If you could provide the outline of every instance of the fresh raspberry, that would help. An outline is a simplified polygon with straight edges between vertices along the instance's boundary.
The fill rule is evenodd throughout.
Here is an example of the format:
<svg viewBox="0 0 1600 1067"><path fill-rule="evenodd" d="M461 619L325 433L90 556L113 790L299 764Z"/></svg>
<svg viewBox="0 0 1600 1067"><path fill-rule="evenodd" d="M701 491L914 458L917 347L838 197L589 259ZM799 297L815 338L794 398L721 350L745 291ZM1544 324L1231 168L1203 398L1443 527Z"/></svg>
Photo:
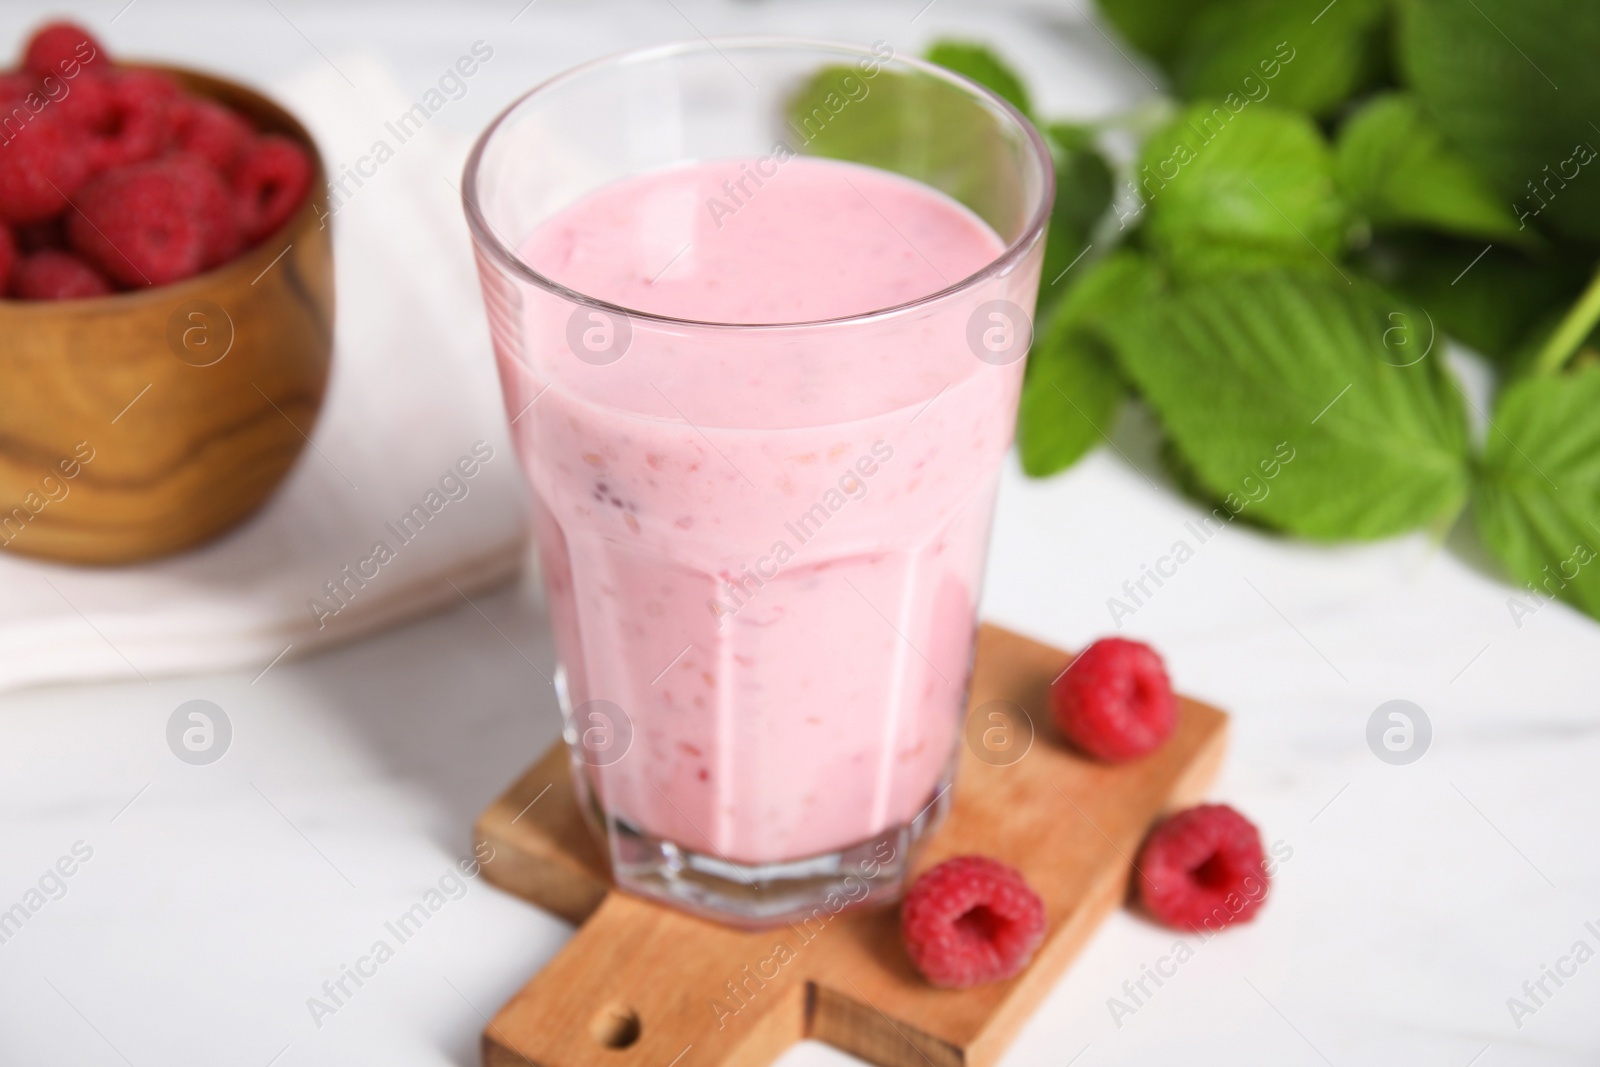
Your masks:
<svg viewBox="0 0 1600 1067"><path fill-rule="evenodd" d="M33 36L25 48L23 68L41 77L48 74L59 76L76 77L79 67L103 67L107 64L104 47L84 28L68 22L54 22L41 27Z"/></svg>
<svg viewBox="0 0 1600 1067"><path fill-rule="evenodd" d="M18 248L11 232L6 226L0 224L0 298L8 292L10 278L18 257Z"/></svg>
<svg viewBox="0 0 1600 1067"><path fill-rule="evenodd" d="M1056 725L1072 743L1091 756L1107 762L1124 762L1147 754L1159 747L1172 733L1176 724L1176 702L1160 657L1147 645L1118 638L1100 639L1082 652L1050 686L1050 702Z"/></svg>
<svg viewBox="0 0 1600 1067"><path fill-rule="evenodd" d="M46 250L25 258L18 264L13 281L13 290L18 298L30 300L58 300L87 298L110 294L114 289L104 277L85 261L70 253L52 250Z"/></svg>
<svg viewBox="0 0 1600 1067"><path fill-rule="evenodd" d="M1216 931L1232 923L1249 921L1265 900L1270 882L1258 829L1242 815L1227 805L1201 805L1179 812L1157 825L1146 839L1134 864L1139 872L1139 896L1146 909L1161 922L1179 929Z"/></svg>
<svg viewBox="0 0 1600 1067"><path fill-rule="evenodd" d="M1045 935L1047 925L1044 904L1016 869L986 857L971 855L949 859L921 875L905 896L901 911L902 938L912 963L933 985L948 988L965 988L1014 976L1028 964Z"/></svg>
<svg viewBox="0 0 1600 1067"><path fill-rule="evenodd" d="M0 72L0 104L10 104L24 99L30 92L34 92L38 86L37 80L27 73L9 72Z"/></svg>
<svg viewBox="0 0 1600 1067"><path fill-rule="evenodd" d="M283 135L268 134L254 138L246 148L232 178L246 240L253 243L273 233L292 217L303 201L310 187L313 169L311 160L301 145Z"/></svg>
<svg viewBox="0 0 1600 1067"><path fill-rule="evenodd" d="M176 114L183 101L182 90L170 76L157 71L138 69L116 71L107 81L109 100L109 118L96 129L93 144L93 161L97 169L106 169L147 160L159 155L173 141Z"/></svg>
<svg viewBox="0 0 1600 1067"><path fill-rule="evenodd" d="M235 200L225 179L201 156L186 152L179 152L163 159L196 190L194 207L209 240L203 266L208 269L232 260L244 249L245 243Z"/></svg>
<svg viewBox="0 0 1600 1067"><path fill-rule="evenodd" d="M164 285L197 274L238 250L237 233L229 193L219 177L192 157L173 157L120 168L99 176L85 186L68 221L68 235L73 248L116 281L128 286Z"/></svg>
<svg viewBox="0 0 1600 1067"><path fill-rule="evenodd" d="M26 120L14 110L21 106L28 119L47 108L80 129L102 130L114 119L109 85L103 78L90 74L82 74L70 80L53 74L39 79L30 73L0 73L0 103L10 121L10 128L6 133L14 134L26 124Z"/></svg>
<svg viewBox="0 0 1600 1067"><path fill-rule="evenodd" d="M24 224L49 218L66 209L69 198L75 196L90 172L90 157L76 141L76 131L60 113L46 109L31 118L20 130L0 132L0 221Z"/></svg>
<svg viewBox="0 0 1600 1067"><path fill-rule="evenodd" d="M45 82L46 95L54 94L54 102L49 106L58 107L76 127L98 135L114 126L118 115L110 81L95 74L86 73L70 80L62 80L52 77Z"/></svg>
<svg viewBox="0 0 1600 1067"><path fill-rule="evenodd" d="M228 175L254 135L253 127L241 116L225 106L204 98L192 97L184 100L178 107L175 124L177 148L200 157L221 174Z"/></svg>

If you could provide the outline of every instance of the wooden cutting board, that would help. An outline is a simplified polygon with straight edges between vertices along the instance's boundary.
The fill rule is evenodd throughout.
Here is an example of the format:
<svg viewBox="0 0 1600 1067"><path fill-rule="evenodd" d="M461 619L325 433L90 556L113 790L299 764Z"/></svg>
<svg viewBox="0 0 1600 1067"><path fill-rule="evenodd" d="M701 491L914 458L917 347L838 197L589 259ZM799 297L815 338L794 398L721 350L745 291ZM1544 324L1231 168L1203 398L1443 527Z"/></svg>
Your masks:
<svg viewBox="0 0 1600 1067"><path fill-rule="evenodd" d="M989 855L1018 867L1046 902L1051 930L1030 967L1015 979L963 991L935 990L913 970L898 941L898 908L850 911L756 933L725 928L616 891L610 885L606 859L590 835L572 792L565 748L558 743L480 817L475 832L494 852L482 869L489 881L579 925L574 938L489 1022L482 1044L485 1067L764 1067L801 1038L815 1038L882 1067L983 1067L994 1062L1105 916L1125 900L1132 857L1152 821L1164 811L1197 801L1218 770L1225 749L1227 716L1214 708L1183 698L1177 733L1160 751L1142 760L1115 767L1096 764L1071 751L1053 730L1046 704L1047 685L1071 663L1070 654L987 624L981 628L966 731L950 817L916 862L918 870L963 852Z"/></svg>

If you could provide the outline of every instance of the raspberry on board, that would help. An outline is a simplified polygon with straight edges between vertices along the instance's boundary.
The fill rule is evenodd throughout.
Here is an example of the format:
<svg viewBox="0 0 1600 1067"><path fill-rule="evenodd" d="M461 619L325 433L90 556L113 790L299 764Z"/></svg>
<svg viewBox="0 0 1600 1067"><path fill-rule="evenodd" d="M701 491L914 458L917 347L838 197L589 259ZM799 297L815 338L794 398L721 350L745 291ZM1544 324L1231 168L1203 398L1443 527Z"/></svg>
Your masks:
<svg viewBox="0 0 1600 1067"><path fill-rule="evenodd" d="M87 298L109 294L114 291L109 282L89 264L71 253L53 250L44 250L23 259L17 266L13 280L13 289L18 297L30 300L58 300Z"/></svg>
<svg viewBox="0 0 1600 1067"><path fill-rule="evenodd" d="M103 46L83 27L65 21L49 23L36 31L25 47L23 61L23 68L39 76L50 75L76 77L80 69L96 67L102 69L108 64Z"/></svg>
<svg viewBox="0 0 1600 1067"><path fill-rule="evenodd" d="M1136 859L1140 902L1158 921L1178 929L1215 932L1233 923L1250 921L1266 899L1270 882L1259 832L1249 820L1227 805L1200 805L1180 812L1159 823L1147 837Z"/></svg>
<svg viewBox="0 0 1600 1067"><path fill-rule="evenodd" d="M1176 701L1161 659L1148 645L1119 638L1104 638L1087 647L1050 686L1050 703L1055 723L1070 742L1089 755L1107 762L1124 762L1148 754L1161 746L1176 728Z"/></svg>
<svg viewBox="0 0 1600 1067"><path fill-rule="evenodd" d="M964 988L1012 977L1025 968L1045 936L1047 921L1043 902L1014 868L987 857L971 855L950 859L921 874L906 895L901 906L901 928L904 945L913 964L932 985L947 988Z"/></svg>
<svg viewBox="0 0 1600 1067"><path fill-rule="evenodd" d="M73 249L114 280L128 287L165 285L191 276L218 262L223 249L237 246L229 195L221 179L191 157L175 157L118 168L97 176L84 187L68 220L68 236Z"/></svg>
<svg viewBox="0 0 1600 1067"><path fill-rule="evenodd" d="M311 160L301 145L282 135L268 134L254 138L246 147L233 175L233 185L238 203L242 227L247 241L254 243L273 233L292 217L303 201L310 187L313 170Z"/></svg>

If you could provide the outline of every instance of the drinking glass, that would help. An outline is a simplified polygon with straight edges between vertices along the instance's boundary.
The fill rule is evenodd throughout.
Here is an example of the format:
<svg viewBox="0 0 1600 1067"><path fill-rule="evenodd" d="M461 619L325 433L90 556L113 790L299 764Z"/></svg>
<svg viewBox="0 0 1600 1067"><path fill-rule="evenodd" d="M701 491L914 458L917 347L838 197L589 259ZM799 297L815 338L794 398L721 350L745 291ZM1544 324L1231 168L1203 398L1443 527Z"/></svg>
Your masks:
<svg viewBox="0 0 1600 1067"><path fill-rule="evenodd" d="M1053 188L1051 159L1039 135L1016 110L978 85L888 48L768 38L705 40L638 51L590 63L549 80L515 102L477 140L462 186L513 440L531 491L542 577L559 661L556 682L576 789L622 888L737 926L823 921L846 907L895 898L917 849L948 809L973 652L978 601L1000 465L1011 441ZM648 172L706 159L736 161L769 178L800 155L847 160L917 180L958 201L995 231L1003 250L977 272L900 304L829 320L751 324L686 320L620 306L533 270L520 252L540 225L593 190ZM742 181L729 204L761 191Z"/></svg>

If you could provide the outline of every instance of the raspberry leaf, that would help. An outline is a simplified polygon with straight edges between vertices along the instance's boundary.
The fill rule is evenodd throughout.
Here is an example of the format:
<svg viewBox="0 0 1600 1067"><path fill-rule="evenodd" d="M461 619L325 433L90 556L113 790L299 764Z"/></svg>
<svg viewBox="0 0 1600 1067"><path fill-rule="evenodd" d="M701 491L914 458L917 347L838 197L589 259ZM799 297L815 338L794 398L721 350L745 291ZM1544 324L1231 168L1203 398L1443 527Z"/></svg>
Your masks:
<svg viewBox="0 0 1600 1067"><path fill-rule="evenodd" d="M1337 179L1344 195L1376 224L1433 228L1444 232L1527 245L1537 243L1537 233L1519 221L1503 198L1458 150L1451 146L1415 97L1395 92L1375 98L1345 123L1337 144Z"/></svg>
<svg viewBox="0 0 1600 1067"><path fill-rule="evenodd" d="M1032 117L1032 106L1025 84L1012 68L994 52L986 46L972 42L952 40L942 40L930 45L924 56L931 62L962 75L988 88L1009 102L1025 115Z"/></svg>
<svg viewBox="0 0 1600 1067"><path fill-rule="evenodd" d="M1171 63L1175 85L1183 97L1254 100L1321 115L1330 111L1380 73L1382 50L1379 43L1387 9L1386 0L1342 0L1319 11L1301 0L1225 0L1211 5L1191 21Z"/></svg>
<svg viewBox="0 0 1600 1067"><path fill-rule="evenodd" d="M822 69L786 102L790 141L807 152L879 167L926 182L956 198L1004 233L1015 226L1016 194L1000 174L1011 149L999 141L990 113L960 90L931 75L888 70L871 73L853 67L835 66ZM1044 130L1055 168L1056 191L1048 233L1039 303L1041 316L1073 280L1063 274L1088 249L1090 232L1112 204L1112 170L1095 144L1092 130L1057 122ZM1031 106L1025 85L1008 65L984 45L944 40L929 48L928 59L990 88L1028 115Z"/></svg>
<svg viewBox="0 0 1600 1067"><path fill-rule="evenodd" d="M1600 121L1600 5L1587 0L1401 0L1397 55L1402 73L1444 131L1522 212L1532 213L1541 223L1569 236L1600 238L1600 179L1589 173L1600 167L1600 134L1591 123Z"/></svg>
<svg viewBox="0 0 1600 1067"><path fill-rule="evenodd" d="M1044 131L1051 148L1055 172L1056 192L1049 225L1038 300L1040 318L1076 281L1072 270L1090 249L1090 234L1111 205L1113 179L1110 167L1095 146L1090 131L1066 124L1053 124ZM1078 278L1088 272L1081 266L1077 267Z"/></svg>
<svg viewBox="0 0 1600 1067"><path fill-rule="evenodd" d="M1326 263L1342 252L1346 210L1334 187L1332 153L1315 124L1304 115L1253 104L1236 112L1225 103L1203 103L1184 110L1173 122L1148 138L1134 179L1149 213L1144 232L1152 246L1181 274L1199 278L1216 272L1287 263Z"/></svg>
<svg viewBox="0 0 1600 1067"><path fill-rule="evenodd" d="M1055 176L1055 195L1048 229L1039 300L1040 318L1068 287L1064 273L1088 250L1090 232L1111 206L1113 179L1111 168L1095 145L1093 130L1067 123L1052 123L1042 130L1051 152ZM1034 117L1026 85L1010 66L986 46L970 42L947 40L934 43L925 54L928 60L963 75L994 91L1030 118Z"/></svg>
<svg viewBox="0 0 1600 1067"><path fill-rule="evenodd" d="M1099 0L1097 7L1125 38L1138 49L1166 65L1179 51L1189 27L1200 12L1217 5L1217 0Z"/></svg>
<svg viewBox="0 0 1600 1067"><path fill-rule="evenodd" d="M1030 365L1018 412L1017 441L1022 468L1029 476L1044 477L1066 469L1094 447L1110 429L1125 391L1112 364L1112 357L1102 341L1065 320L1056 319L1053 335L1042 338L1030 355Z"/></svg>
<svg viewBox="0 0 1600 1067"><path fill-rule="evenodd" d="M830 66L820 69L785 101L785 141L791 148L804 153L869 165L921 181L958 200L1002 233L1014 226L1016 196L1006 177L1010 150L986 106L944 79L921 71L877 70L870 74L853 66Z"/></svg>
<svg viewBox="0 0 1600 1067"><path fill-rule="evenodd" d="M1360 265L1377 281L1427 310L1438 326L1454 340L1512 370L1514 353L1526 343L1539 324L1563 311L1581 292L1593 267L1589 260L1561 248L1543 248L1535 258L1498 243L1486 249L1484 242L1449 239L1413 231L1381 234L1360 258Z"/></svg>
<svg viewBox="0 0 1600 1067"><path fill-rule="evenodd" d="M1573 604L1593 617L1600 618L1600 456L1600 365L1591 365L1567 375L1525 379L1508 387L1499 399L1486 444L1473 502L1474 517L1483 537L1513 577L1538 591L1526 608L1531 611L1541 600L1553 596Z"/></svg>
<svg viewBox="0 0 1600 1067"><path fill-rule="evenodd" d="M1120 364L1152 406L1202 485L1236 511L1246 508L1265 524L1317 539L1377 538L1448 520L1460 510L1467 493L1466 433L1459 394L1443 363L1426 316L1365 283L1348 283L1322 273L1285 270L1218 278L1186 288L1144 310L1110 319L1108 329Z"/></svg>
<svg viewBox="0 0 1600 1067"><path fill-rule="evenodd" d="M1091 267L1083 266L1084 275L1047 317L1031 352L1019 409L1017 437L1023 471L1038 478L1068 468L1108 435L1126 391L1105 338L1098 331L1111 315L1126 314L1155 295L1160 283L1152 264L1136 253L1121 251Z"/></svg>

